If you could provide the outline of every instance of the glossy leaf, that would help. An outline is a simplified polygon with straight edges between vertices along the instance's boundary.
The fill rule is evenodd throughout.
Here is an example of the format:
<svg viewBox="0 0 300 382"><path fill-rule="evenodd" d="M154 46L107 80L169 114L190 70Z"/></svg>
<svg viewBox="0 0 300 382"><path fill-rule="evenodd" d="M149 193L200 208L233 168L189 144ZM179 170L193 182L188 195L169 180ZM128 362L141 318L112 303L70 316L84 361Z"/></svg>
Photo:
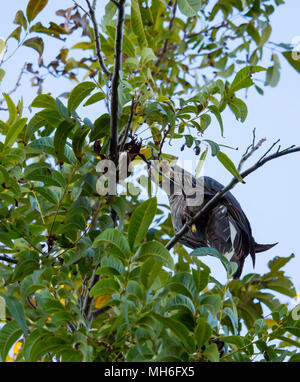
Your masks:
<svg viewBox="0 0 300 382"><path fill-rule="evenodd" d="M48 0L30 0L28 3L26 10L26 13L28 21L31 22L43 9L47 4L48 2Z"/></svg>
<svg viewBox="0 0 300 382"><path fill-rule="evenodd" d="M140 205L135 209L131 217L129 226L128 231L128 239L131 249L137 248L137 247L146 235L149 227L156 213L157 202L156 198L151 198Z"/></svg>
<svg viewBox="0 0 300 382"><path fill-rule="evenodd" d="M76 110L77 108L84 99L85 98L89 95L96 86L94 82L83 82L79 84L71 91L68 101L68 109L69 113L72 110Z"/></svg>

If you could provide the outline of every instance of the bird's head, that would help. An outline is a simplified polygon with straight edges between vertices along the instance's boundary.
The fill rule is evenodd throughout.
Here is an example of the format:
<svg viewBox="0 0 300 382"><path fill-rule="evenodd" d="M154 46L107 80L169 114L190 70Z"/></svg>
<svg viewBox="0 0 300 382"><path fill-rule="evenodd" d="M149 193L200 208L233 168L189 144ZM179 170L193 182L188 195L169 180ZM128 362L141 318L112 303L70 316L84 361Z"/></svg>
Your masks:
<svg viewBox="0 0 300 382"><path fill-rule="evenodd" d="M150 169L151 173L151 179L163 189L167 194L170 197L182 196L186 199L191 199L195 198L195 190L197 190L197 198L199 201L199 191L202 196L203 194L203 182L196 180L194 176L188 171L173 163L170 163L166 161L162 161L158 164L154 164Z"/></svg>

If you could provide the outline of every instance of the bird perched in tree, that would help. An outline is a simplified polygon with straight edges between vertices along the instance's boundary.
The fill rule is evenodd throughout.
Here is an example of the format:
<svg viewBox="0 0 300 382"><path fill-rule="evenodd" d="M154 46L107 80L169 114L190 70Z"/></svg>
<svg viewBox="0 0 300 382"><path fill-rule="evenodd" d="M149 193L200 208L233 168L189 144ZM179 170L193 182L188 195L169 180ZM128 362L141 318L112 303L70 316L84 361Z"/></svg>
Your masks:
<svg viewBox="0 0 300 382"><path fill-rule="evenodd" d="M210 247L214 248L231 261L237 263L238 268L234 276L235 279L239 278L242 272L245 259L250 254L254 267L256 253L265 251L277 244L260 244L256 243L252 235L251 226L239 203L231 193L227 192L211 210L192 225L188 232L181 237L180 242L189 247L195 249L201 247ZM163 175L162 188L167 192L170 204L172 220L175 232L177 232L181 229L188 219L195 215L200 209L205 204L219 191L223 188L222 184L212 178L205 176L196 179L193 175L177 166L169 167L169 171L160 171Z"/></svg>

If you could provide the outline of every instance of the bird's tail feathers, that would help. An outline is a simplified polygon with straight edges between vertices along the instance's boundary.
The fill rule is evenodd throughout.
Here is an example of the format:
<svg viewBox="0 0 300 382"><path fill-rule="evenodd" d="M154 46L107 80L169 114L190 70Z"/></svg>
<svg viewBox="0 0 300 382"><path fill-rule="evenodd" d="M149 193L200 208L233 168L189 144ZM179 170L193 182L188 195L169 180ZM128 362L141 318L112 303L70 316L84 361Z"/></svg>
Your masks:
<svg viewBox="0 0 300 382"><path fill-rule="evenodd" d="M255 243L255 253L258 253L266 251L270 249L279 243L277 242L278 243L270 244L261 244Z"/></svg>

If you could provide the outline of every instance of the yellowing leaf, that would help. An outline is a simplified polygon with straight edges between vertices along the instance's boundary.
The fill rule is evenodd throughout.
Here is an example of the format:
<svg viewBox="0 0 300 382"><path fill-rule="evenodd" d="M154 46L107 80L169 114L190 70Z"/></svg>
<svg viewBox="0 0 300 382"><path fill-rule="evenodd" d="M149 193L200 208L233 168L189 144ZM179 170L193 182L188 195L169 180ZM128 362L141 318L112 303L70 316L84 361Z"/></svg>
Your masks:
<svg viewBox="0 0 300 382"><path fill-rule="evenodd" d="M49 0L30 0L27 6L26 11L27 18L30 23L37 15L37 14L41 12L43 8L47 5L48 1Z"/></svg>
<svg viewBox="0 0 300 382"><path fill-rule="evenodd" d="M108 294L104 295L95 297L94 307L97 309L98 309L105 305L110 299L112 294Z"/></svg>
<svg viewBox="0 0 300 382"><path fill-rule="evenodd" d="M272 319L265 319L265 323L267 324L270 329L275 325L277 325L277 323Z"/></svg>
<svg viewBox="0 0 300 382"><path fill-rule="evenodd" d="M16 355L19 353L23 345L23 343L21 342L16 342L16 343L13 348L13 354Z"/></svg>

